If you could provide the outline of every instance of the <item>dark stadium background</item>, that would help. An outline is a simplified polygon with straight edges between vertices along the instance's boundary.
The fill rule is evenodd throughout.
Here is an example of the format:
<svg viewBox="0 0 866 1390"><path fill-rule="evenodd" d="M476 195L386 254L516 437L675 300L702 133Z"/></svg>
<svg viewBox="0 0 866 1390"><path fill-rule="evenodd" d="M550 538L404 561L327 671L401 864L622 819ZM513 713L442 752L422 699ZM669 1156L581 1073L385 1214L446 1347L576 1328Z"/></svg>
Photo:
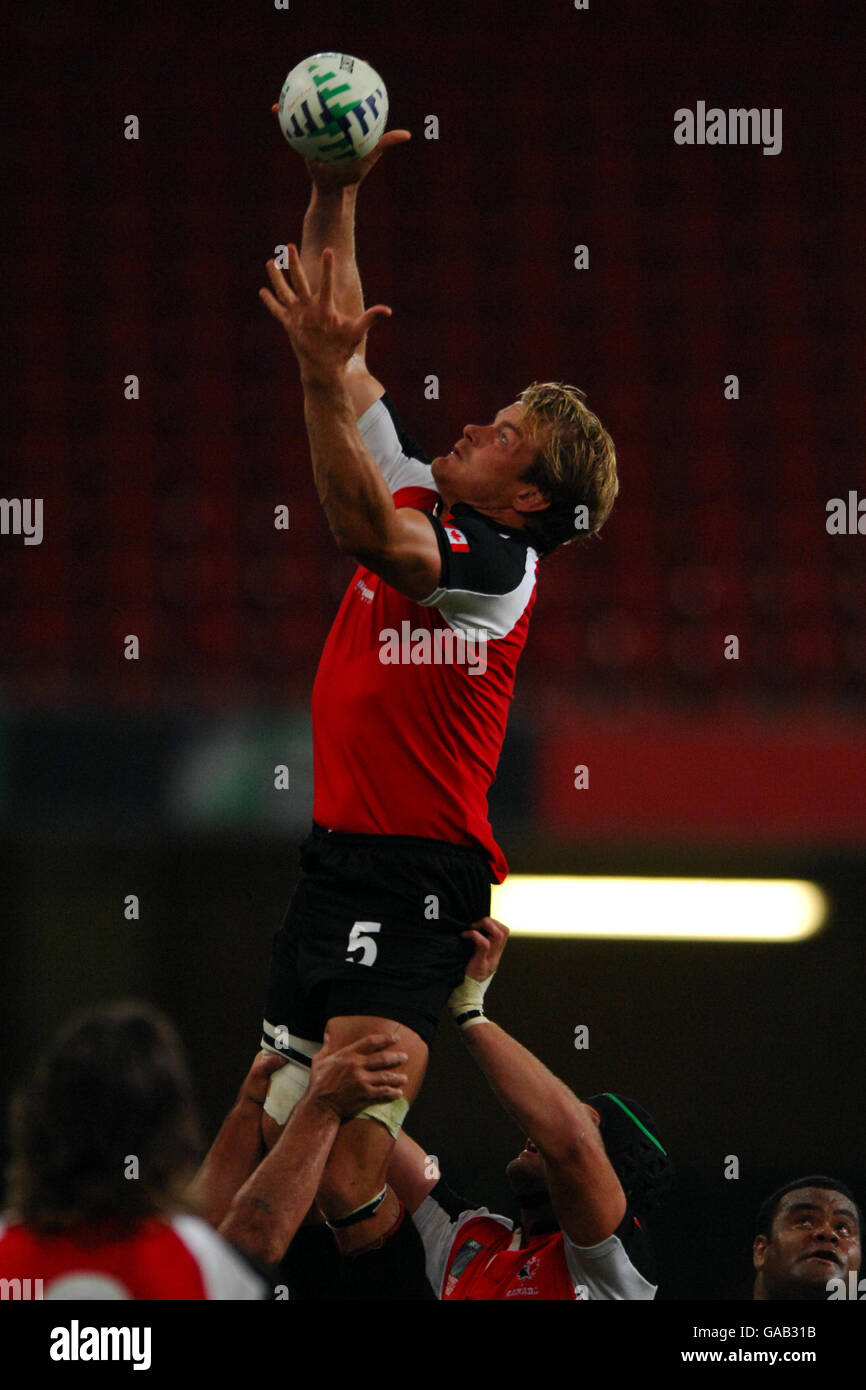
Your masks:
<svg viewBox="0 0 866 1390"><path fill-rule="evenodd" d="M545 563L492 812L513 870L814 876L831 893L832 919L823 935L797 946L514 940L491 996L491 1013L582 1093L617 1088L654 1110L680 1171L679 1195L658 1227L663 1297L719 1298L747 1291L752 1213L762 1195L798 1172L831 1171L866 1196L866 1144L861 1117L864 882L866 875L866 537L826 534L827 499L864 492L863 11L814 3L639 3L439 4L180 4L169 6L30 3L6 18L14 75L5 87L6 209L3 496L45 498L43 545L0 537L0 839L3 1096L71 1009L123 993L154 1000L176 1020L189 1050L209 1133L229 1104L256 1046L269 939L284 912L311 803L308 704L316 658L351 567L336 554L314 496L291 348L256 299L273 246L299 236L307 185L268 111L290 66L310 52L334 48L368 57L389 85L392 124L412 129L412 145L389 153L360 194L359 255L368 301L390 303L394 319L375 328L368 353L412 432L435 453L538 377L578 382L617 440L622 494L601 542ZM445 1024L409 1126L459 1190L501 1209L508 1198L501 1169L519 1142ZM674 145L673 111L696 104L783 108L783 152ZM590 764L591 790L573 791L571 768ZM290 766L291 791L272 791L274 764ZM740 635L740 661L721 659L726 633ZM126 633L139 634L141 660L121 659ZM576 1024L590 1025L590 1052L573 1050ZM141 400L123 400L126 374L141 377ZM290 506L290 531L273 530L276 504ZM123 899L140 895L141 920L124 920ZM140 116L141 139L121 138L128 113ZM572 268L576 244L589 245L590 270ZM740 400L723 399L726 374L739 375ZM439 141L423 139L426 115L439 116ZM740 1157L739 1181L722 1178L729 1154ZM439 400L424 399L429 373L439 376Z"/></svg>

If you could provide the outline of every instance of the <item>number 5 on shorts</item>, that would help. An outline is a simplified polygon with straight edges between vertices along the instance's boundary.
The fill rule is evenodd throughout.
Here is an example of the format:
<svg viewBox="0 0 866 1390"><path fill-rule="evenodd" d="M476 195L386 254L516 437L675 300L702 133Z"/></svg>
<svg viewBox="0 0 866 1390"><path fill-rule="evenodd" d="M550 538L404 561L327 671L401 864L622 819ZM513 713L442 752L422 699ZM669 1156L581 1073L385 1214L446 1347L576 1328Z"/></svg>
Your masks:
<svg viewBox="0 0 866 1390"><path fill-rule="evenodd" d="M382 924L377 922L356 921L350 931L347 949L351 952L359 949L363 950L363 956L359 959L355 958L353 962L366 966L372 966L377 956L378 946L371 933L379 933ZM351 963L353 959L352 955L347 955L346 960Z"/></svg>

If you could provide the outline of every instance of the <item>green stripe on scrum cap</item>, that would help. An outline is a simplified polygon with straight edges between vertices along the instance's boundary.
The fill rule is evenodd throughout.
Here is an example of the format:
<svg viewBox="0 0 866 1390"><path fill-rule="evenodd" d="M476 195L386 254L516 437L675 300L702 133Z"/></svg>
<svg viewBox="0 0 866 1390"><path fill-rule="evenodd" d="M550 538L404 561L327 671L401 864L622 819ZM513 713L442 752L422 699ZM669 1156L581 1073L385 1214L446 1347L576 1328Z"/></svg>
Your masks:
<svg viewBox="0 0 866 1390"><path fill-rule="evenodd" d="M607 1092L603 1094L617 1104L660 1151L666 1157L668 1157L666 1151L660 1142L651 1132L615 1094Z"/></svg>

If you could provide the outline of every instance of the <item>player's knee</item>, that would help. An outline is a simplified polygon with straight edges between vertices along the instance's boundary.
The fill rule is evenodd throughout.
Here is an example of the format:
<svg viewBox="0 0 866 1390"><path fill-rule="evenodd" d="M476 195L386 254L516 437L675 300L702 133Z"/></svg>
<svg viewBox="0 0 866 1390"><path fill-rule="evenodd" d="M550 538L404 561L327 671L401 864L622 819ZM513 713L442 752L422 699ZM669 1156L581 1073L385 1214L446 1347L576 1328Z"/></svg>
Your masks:
<svg viewBox="0 0 866 1390"><path fill-rule="evenodd" d="M378 1192L384 1184L394 1142L388 1130L378 1124L363 1122L359 1125L356 1120L344 1125L330 1154L319 1185L318 1204L325 1217L339 1217L360 1207Z"/></svg>
<svg viewBox="0 0 866 1390"><path fill-rule="evenodd" d="M317 1209L326 1221L338 1220L363 1209L385 1188L387 1165L373 1170L347 1170L337 1165L330 1169L326 1169L320 1181L316 1201Z"/></svg>

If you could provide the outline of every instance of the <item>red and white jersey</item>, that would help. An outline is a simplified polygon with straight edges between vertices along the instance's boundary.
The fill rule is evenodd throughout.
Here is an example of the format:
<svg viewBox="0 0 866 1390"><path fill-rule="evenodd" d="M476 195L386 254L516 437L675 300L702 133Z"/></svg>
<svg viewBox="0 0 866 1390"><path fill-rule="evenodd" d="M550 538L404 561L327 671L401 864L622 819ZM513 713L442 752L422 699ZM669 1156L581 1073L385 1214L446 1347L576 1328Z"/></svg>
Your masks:
<svg viewBox="0 0 866 1390"><path fill-rule="evenodd" d="M442 563L440 585L420 603L409 599L362 565L353 575L325 644L313 689L314 821L332 831L416 836L481 847L490 859L492 878L502 882L508 867L488 822L487 797L501 753L518 660L525 642L536 590L537 554L517 529L506 526L459 502L445 512L428 464L400 429L387 395L375 403L358 420L362 436L379 464L397 506L425 511L437 536Z"/></svg>
<svg viewBox="0 0 866 1390"><path fill-rule="evenodd" d="M628 1210L616 1232L595 1246L579 1247L561 1230L537 1234L521 1245L522 1231L505 1218L492 1214L485 1208L458 1210L463 1203L441 1182L418 1208L413 1217L425 1247L427 1276L437 1297L444 1301L542 1300L549 1301L652 1300L657 1288L647 1275L653 1272L645 1233Z"/></svg>
<svg viewBox="0 0 866 1390"><path fill-rule="evenodd" d="M203 1220L187 1214L167 1219L145 1218L133 1233L115 1239L90 1237L86 1233L40 1235L13 1217L0 1222L0 1287L3 1297L61 1300L260 1300L269 1298L271 1291L250 1265Z"/></svg>

